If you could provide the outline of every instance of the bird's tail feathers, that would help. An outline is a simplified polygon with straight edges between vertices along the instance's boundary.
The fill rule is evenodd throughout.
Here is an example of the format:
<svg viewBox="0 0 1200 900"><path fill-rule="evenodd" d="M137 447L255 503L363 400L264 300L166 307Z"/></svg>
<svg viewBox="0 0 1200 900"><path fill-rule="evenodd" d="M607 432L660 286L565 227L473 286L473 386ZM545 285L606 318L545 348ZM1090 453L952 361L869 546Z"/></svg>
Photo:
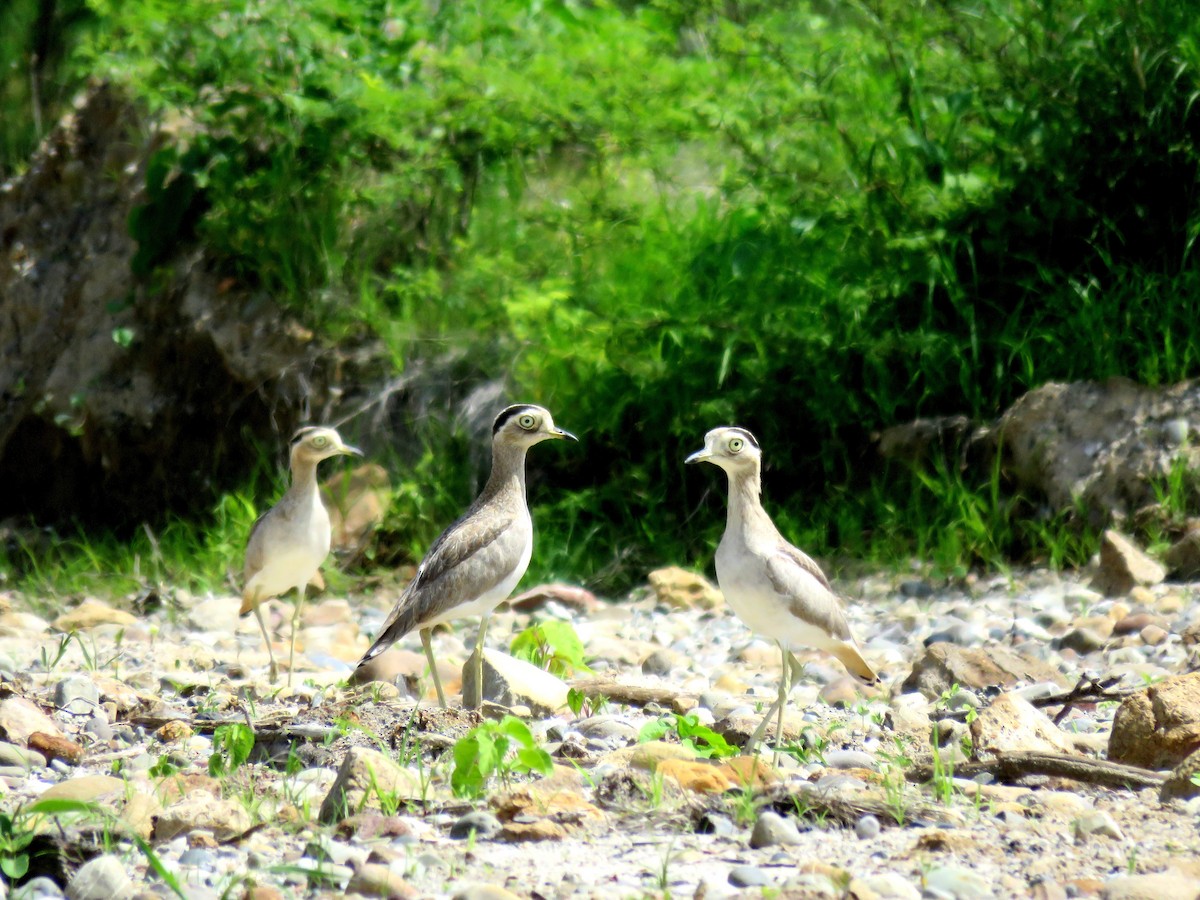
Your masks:
<svg viewBox="0 0 1200 900"><path fill-rule="evenodd" d="M879 680L879 676L871 666L865 661L857 647L848 643L844 643L830 650L833 654L845 667L851 674L870 684L874 684Z"/></svg>

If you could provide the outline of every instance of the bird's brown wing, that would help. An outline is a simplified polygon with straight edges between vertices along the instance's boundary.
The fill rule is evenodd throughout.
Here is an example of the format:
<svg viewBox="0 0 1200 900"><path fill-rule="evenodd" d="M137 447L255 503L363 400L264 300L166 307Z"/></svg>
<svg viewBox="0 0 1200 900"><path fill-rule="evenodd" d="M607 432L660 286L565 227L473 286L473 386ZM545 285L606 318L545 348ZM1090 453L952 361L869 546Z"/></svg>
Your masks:
<svg viewBox="0 0 1200 900"><path fill-rule="evenodd" d="M767 574L773 588L787 602L789 611L799 619L824 631L832 637L846 641L854 641L837 598L828 580L814 561L801 551L781 541L776 551L766 561Z"/></svg>
<svg viewBox="0 0 1200 900"><path fill-rule="evenodd" d="M475 556L485 551L510 529L515 519L513 515L492 519L485 524L469 528L461 528L462 519L443 532L420 565L414 579L405 589L371 647L359 662L360 667L422 623L435 618L448 607L473 598L457 596L462 592L449 583L456 569Z"/></svg>

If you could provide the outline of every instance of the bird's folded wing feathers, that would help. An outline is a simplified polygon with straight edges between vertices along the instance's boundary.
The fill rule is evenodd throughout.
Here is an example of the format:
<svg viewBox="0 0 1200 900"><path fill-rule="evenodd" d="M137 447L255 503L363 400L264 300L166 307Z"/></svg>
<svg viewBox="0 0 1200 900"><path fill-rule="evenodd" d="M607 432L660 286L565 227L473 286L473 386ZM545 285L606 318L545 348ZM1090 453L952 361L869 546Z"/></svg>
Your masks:
<svg viewBox="0 0 1200 900"><path fill-rule="evenodd" d="M419 625L421 620L434 617L441 609L435 608L424 609L427 592L436 587L438 582L472 557L488 548L509 529L515 516L493 520L483 527L462 529L453 524L438 538L421 564L413 580L405 589L372 645L360 661L360 665L377 655L397 640ZM447 596L437 598L436 608L459 603L462 598Z"/></svg>
<svg viewBox="0 0 1200 900"><path fill-rule="evenodd" d="M776 552L767 558L766 566L768 577L774 590L786 600L790 612L798 618L841 640L852 641L852 636L837 599L827 579L816 564L805 553L783 543Z"/></svg>

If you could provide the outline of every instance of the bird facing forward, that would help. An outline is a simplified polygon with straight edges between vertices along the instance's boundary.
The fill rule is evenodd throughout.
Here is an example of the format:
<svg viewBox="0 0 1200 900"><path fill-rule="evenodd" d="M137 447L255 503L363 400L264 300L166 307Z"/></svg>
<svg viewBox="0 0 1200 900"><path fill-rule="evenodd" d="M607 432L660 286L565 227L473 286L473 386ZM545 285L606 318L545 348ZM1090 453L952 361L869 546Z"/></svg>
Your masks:
<svg viewBox="0 0 1200 900"><path fill-rule="evenodd" d="M550 413L542 407L522 403L508 407L495 418L492 430L492 470L484 489L464 514L435 540L371 646L359 662L359 669L413 629L419 632L441 706L447 706L430 641L433 627L461 617L481 616L474 657L475 684L482 697L482 651L488 619L496 606L508 597L525 572L531 557L533 545L532 523L526 500L526 455L529 448L548 439L576 439L574 435L555 426Z"/></svg>
<svg viewBox="0 0 1200 900"><path fill-rule="evenodd" d="M290 454L291 485L279 501L256 520L249 535L245 559L243 599L239 614L255 613L264 637L270 661L270 682L275 683L278 674L270 639L260 606L266 600L295 587L297 596L292 622L288 680L291 685L297 627L307 585L329 553L331 542L330 517L320 497L316 474L319 461L338 455L362 455L361 451L344 443L335 428L309 426L298 430L293 437Z"/></svg>
<svg viewBox="0 0 1200 900"><path fill-rule="evenodd" d="M705 448L687 457L686 463L709 462L725 470L729 484L727 524L715 556L718 583L733 612L754 631L777 642L782 654L782 671L776 704L768 712L745 748L752 751L774 713L778 714L777 735L781 739L783 710L793 680L799 676L799 664L791 652L805 646L832 653L852 674L872 684L878 677L862 656L827 577L812 559L782 537L761 504L761 449L753 434L742 428L729 426L710 430L705 437Z"/></svg>

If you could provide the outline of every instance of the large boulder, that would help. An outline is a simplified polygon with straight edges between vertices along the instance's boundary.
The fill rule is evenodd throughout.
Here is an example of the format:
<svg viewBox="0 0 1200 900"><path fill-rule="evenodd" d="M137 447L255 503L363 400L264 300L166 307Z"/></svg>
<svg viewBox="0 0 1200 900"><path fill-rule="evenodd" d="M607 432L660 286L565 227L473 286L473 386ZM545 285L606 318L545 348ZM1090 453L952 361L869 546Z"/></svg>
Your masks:
<svg viewBox="0 0 1200 900"><path fill-rule="evenodd" d="M146 189L148 169L163 164L174 137L152 128L118 90L105 86L90 92L48 136L24 173L0 187L0 481L0 517L16 514L47 522L76 519L121 527L211 508L214 496L246 475L259 453L254 442L282 445L301 420L320 417L342 396L341 385L363 374L350 360L323 346L260 291L233 277L200 249L192 230L202 208L177 189L183 176L171 169L152 194ZM161 246L151 265L133 265L140 248L128 224L138 208L153 213L142 217Z"/></svg>
<svg viewBox="0 0 1200 900"><path fill-rule="evenodd" d="M1113 761L1155 770L1175 768L1200 747L1200 673L1190 673L1163 680L1125 698L1118 709L1114 719L1109 741L1108 758Z"/></svg>
<svg viewBox="0 0 1200 900"><path fill-rule="evenodd" d="M1003 454L1005 472L1020 489L1045 497L1054 511L1067 512L1081 507L1094 525L1125 521L1140 511L1159 503L1159 492L1174 471L1200 469L1200 442L1188 441L1200 418L1200 380L1158 388L1146 387L1126 379L1114 378L1101 382L1047 383L1018 399L985 435Z"/></svg>

